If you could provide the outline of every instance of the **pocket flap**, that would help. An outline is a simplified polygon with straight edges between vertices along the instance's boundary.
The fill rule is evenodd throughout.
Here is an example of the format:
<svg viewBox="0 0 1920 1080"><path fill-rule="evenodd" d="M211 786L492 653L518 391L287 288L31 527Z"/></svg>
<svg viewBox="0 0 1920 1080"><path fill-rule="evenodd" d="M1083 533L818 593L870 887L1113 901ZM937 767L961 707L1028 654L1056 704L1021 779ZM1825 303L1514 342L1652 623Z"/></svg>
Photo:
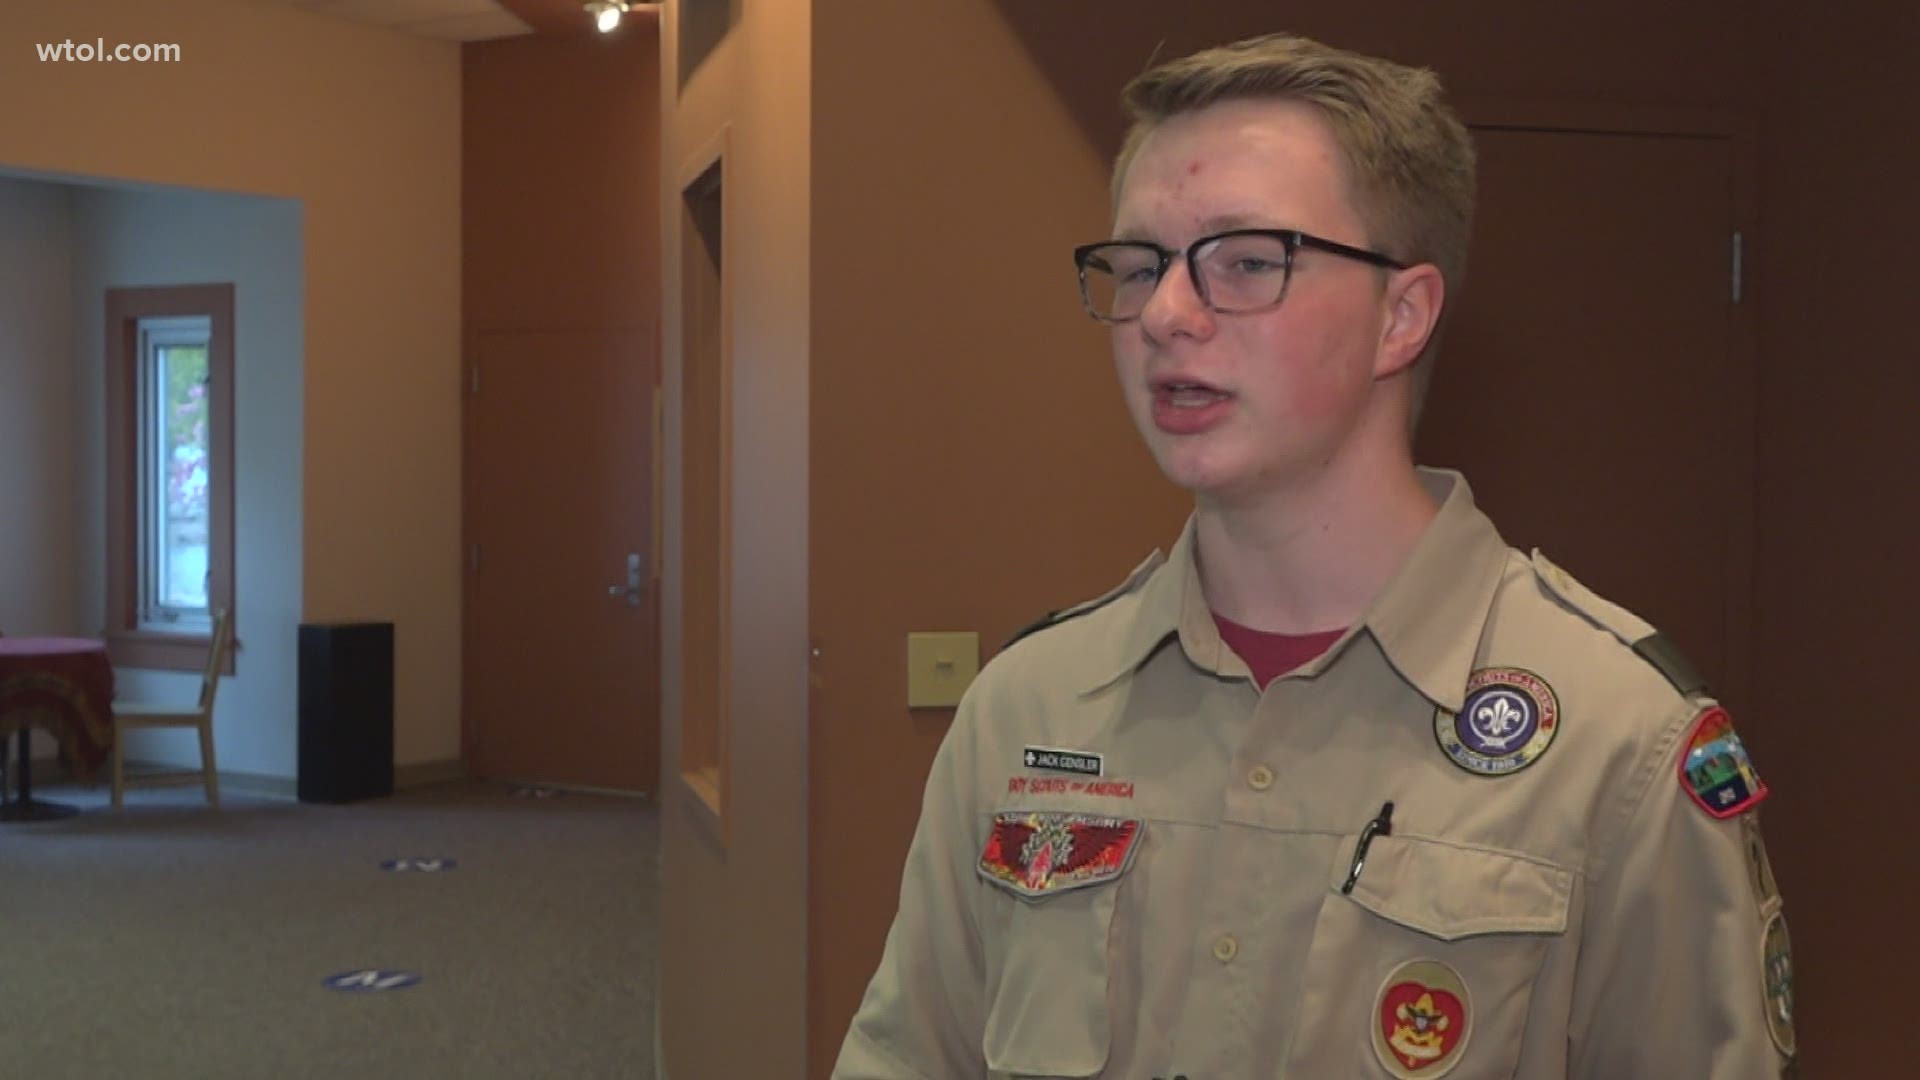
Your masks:
<svg viewBox="0 0 1920 1080"><path fill-rule="evenodd" d="M1517 854L1458 845L1420 837L1381 835L1374 837L1367 850L1363 870L1348 898L1381 917L1444 941L1484 934L1505 933L1558 934L1566 930L1573 874L1570 870ZM1345 882L1358 837L1351 837L1341 846L1345 856L1335 862L1331 885L1337 892Z"/></svg>

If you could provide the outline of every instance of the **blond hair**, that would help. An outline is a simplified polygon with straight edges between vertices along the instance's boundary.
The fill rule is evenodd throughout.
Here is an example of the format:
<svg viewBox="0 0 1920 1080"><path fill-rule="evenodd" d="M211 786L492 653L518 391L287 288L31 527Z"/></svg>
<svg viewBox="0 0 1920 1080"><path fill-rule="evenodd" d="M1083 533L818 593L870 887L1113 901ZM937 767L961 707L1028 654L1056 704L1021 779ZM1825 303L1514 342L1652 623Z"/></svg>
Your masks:
<svg viewBox="0 0 1920 1080"><path fill-rule="evenodd" d="M1114 166L1111 189L1116 203L1128 168L1147 136L1164 120L1227 100L1264 99L1299 102L1314 108L1326 122L1345 159L1349 193L1369 236L1362 241L1406 264L1431 263L1439 268L1447 289L1446 311L1452 311L1463 287L1474 204L1475 154L1467 129L1443 99L1439 78L1430 70L1336 49L1303 37L1275 33L1209 49L1156 66L1131 80L1121 97L1132 122ZM1440 336L1437 326L1413 371L1410 426L1418 421Z"/></svg>

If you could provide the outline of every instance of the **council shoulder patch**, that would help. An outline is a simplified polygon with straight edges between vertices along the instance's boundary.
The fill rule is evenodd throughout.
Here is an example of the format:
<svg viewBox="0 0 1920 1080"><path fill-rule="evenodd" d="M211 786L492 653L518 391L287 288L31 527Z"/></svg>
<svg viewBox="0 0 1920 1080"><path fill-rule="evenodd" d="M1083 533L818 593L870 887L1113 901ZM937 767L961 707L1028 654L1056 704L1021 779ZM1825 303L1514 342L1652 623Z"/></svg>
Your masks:
<svg viewBox="0 0 1920 1080"><path fill-rule="evenodd" d="M1376 997L1371 1040L1376 1057L1389 1074L1402 1080L1426 1080L1447 1075L1458 1065L1472 1029L1472 1004L1466 984L1454 968L1435 960L1417 960L1400 965L1387 976Z"/></svg>
<svg viewBox="0 0 1920 1080"><path fill-rule="evenodd" d="M1132 860L1142 828L1141 820L1062 812L1008 811L997 813L978 863L978 872L988 880L1030 900L1103 882L1123 874Z"/></svg>
<svg viewBox="0 0 1920 1080"><path fill-rule="evenodd" d="M1487 776L1502 776L1521 770L1544 754L1554 739L1560 726L1557 697L1545 680L1533 672L1515 668L1488 668L1475 671L1469 679L1466 696L1458 714L1436 709L1435 734L1439 746L1456 765L1468 771Z"/></svg>
<svg viewBox="0 0 1920 1080"><path fill-rule="evenodd" d="M1678 765L1679 779L1683 788L1696 804L1715 818L1724 819L1734 817L1759 805L1769 791L1755 770L1726 710L1714 705L1700 714L1683 746Z"/></svg>

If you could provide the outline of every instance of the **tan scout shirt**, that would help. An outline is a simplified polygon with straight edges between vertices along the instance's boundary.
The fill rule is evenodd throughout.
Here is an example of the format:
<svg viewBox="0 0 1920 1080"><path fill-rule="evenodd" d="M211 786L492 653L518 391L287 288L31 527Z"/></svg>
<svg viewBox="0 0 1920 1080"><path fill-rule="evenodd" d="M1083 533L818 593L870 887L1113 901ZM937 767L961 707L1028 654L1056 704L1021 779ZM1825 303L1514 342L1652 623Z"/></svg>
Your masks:
<svg viewBox="0 0 1920 1080"><path fill-rule="evenodd" d="M1785 929L1752 814L1720 820L1692 801L1679 761L1710 698L1687 694L1628 646L1652 630L1547 564L1506 547L1458 474L1421 470L1440 513L1362 621L1321 657L1260 690L1218 634L1199 586L1191 520L1169 558L1150 557L1119 590L996 655L967 694L933 765L885 953L845 1041L833 1077L938 1080L987 1077L1227 1078L1550 1077L1742 1080L1779 1075L1792 1049ZM1553 695L1557 734L1524 769L1488 776L1453 763L1435 732L1463 706L1473 674L1487 668L1534 672ZM1035 896L981 868L991 840L1020 841L1022 813L1079 824L1077 843L1124 854ZM1028 747L1098 756L1098 775L1026 767ZM1352 892L1343 892L1364 826L1392 801L1391 832L1372 838Z"/></svg>

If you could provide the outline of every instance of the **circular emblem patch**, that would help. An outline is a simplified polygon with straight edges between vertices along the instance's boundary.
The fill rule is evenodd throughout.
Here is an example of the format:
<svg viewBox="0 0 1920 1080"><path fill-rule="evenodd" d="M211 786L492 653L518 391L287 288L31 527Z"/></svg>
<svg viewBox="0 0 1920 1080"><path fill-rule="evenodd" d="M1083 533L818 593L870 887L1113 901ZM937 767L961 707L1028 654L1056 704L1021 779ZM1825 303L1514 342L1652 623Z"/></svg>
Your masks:
<svg viewBox="0 0 1920 1080"><path fill-rule="evenodd" d="M1437 961L1419 959L1394 969L1384 982L1376 1000L1372 1039L1375 1055L1388 1073L1402 1080L1425 1080L1446 1075L1458 1064L1471 1031L1471 1002L1465 983L1451 967Z"/></svg>
<svg viewBox="0 0 1920 1080"><path fill-rule="evenodd" d="M1498 776L1518 771L1539 758L1553 741L1559 727L1557 698L1549 685L1536 674L1522 669L1488 668L1472 673L1462 708L1456 715L1436 709L1435 734L1440 747L1457 766L1480 775Z"/></svg>
<svg viewBox="0 0 1920 1080"><path fill-rule="evenodd" d="M1766 922L1762 940L1764 989L1769 1034L1780 1053L1789 1058L1795 1057L1796 1041L1793 1023L1792 963L1789 935L1783 913L1777 909Z"/></svg>

